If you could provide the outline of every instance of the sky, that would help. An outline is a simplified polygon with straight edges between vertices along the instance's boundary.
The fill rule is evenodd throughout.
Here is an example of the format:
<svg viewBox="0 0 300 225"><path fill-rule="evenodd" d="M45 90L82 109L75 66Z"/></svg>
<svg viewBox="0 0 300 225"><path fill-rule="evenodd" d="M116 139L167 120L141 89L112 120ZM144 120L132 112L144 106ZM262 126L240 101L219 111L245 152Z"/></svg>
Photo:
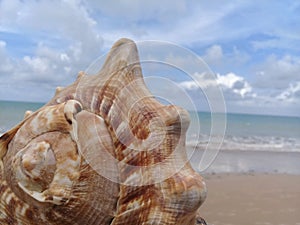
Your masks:
<svg viewBox="0 0 300 225"><path fill-rule="evenodd" d="M300 2L292 0L281 1L261 0L202 1L198 0L154 0L150 1L122 0L109 1L99 0L67 0L63 1L29 0L0 0L0 100L47 102L53 95L56 86L65 86L73 82L79 71L84 70L96 59L107 52L113 43L124 36L136 41L154 40L168 42L189 50L203 59L215 75L215 81L222 90L228 112L277 115L300 116ZM206 90L200 90L195 81L205 84L209 83L203 71L193 71L193 80L185 80L184 76L180 79L176 78L174 82L191 96L198 110L204 109L195 94ZM174 59L181 65L189 66L189 60L181 57ZM171 57L166 53L164 57Z"/></svg>

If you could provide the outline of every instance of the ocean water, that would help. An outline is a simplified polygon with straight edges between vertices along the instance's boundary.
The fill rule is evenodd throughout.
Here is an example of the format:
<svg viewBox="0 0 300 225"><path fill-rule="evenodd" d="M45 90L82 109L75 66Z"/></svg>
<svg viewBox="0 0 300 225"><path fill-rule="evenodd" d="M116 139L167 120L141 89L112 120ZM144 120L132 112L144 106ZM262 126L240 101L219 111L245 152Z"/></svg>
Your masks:
<svg viewBox="0 0 300 225"><path fill-rule="evenodd" d="M190 112L191 123L187 135L187 153L190 161L195 170L201 173L247 173L251 172L266 173L277 173L300 174L300 117L268 116L259 115L227 114L227 123L226 130L223 136L217 133L217 140L210 137L215 135L211 133L212 117L210 113L204 112ZM43 103L32 103L18 102L0 101L0 135L20 122L23 118L26 110L30 110L34 111L43 106ZM203 157L205 152L209 155L214 154L215 150L210 149L205 151L212 140L223 141L214 158L210 158L208 167L202 166L201 163L202 159L207 158Z"/></svg>
<svg viewBox="0 0 300 225"><path fill-rule="evenodd" d="M229 113L227 115L227 124L222 146L221 145L221 150L234 150L265 151L288 152L300 152L300 117L271 116L259 115L233 114ZM190 112L191 124L187 136L187 145L190 147L196 147L204 149L207 144L210 140L211 130L211 114L207 112ZM0 134L3 133L11 128L23 119L26 110L30 110L34 111L43 106L44 103L13 102L11 101L0 101Z"/></svg>
<svg viewBox="0 0 300 225"><path fill-rule="evenodd" d="M263 115L236 114L231 113L226 114L226 128L222 144L220 150L234 150L264 151L287 152L300 152L300 117L275 116ZM201 149L205 148L205 147L210 140L212 118L210 113L204 112L190 112L191 119L191 123L194 123L198 119L200 123L200 130L192 126L187 135L187 145L191 147L197 147Z"/></svg>
<svg viewBox="0 0 300 225"><path fill-rule="evenodd" d="M28 110L35 111L44 105L44 103L36 103L22 102L4 101L0 101L0 134L3 133L16 125L21 121L23 120L25 112Z"/></svg>

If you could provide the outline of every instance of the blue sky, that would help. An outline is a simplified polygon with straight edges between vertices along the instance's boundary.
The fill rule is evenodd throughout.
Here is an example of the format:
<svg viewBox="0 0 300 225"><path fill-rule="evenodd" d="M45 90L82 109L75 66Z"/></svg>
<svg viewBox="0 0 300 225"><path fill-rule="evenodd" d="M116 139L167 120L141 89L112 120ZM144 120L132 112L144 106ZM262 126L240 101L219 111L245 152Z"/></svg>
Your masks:
<svg viewBox="0 0 300 225"><path fill-rule="evenodd" d="M218 85L222 88L228 112L235 112L300 116L300 2L292 0L282 1L265 0L261 1L253 0L212 1L186 0L146 1L128 0L108 1L96 0L34 1L0 0L0 99L5 100L40 101L47 101L52 97L56 86L64 86L70 84L76 77L78 71L83 70L98 57L106 52L115 41L122 37L130 38L136 41L155 40L171 42L189 49L204 59L211 69L215 72ZM191 82L183 78L177 84L192 95L199 90ZM194 75L199 82L205 82L205 76L196 70ZM188 63L181 59L177 59L182 63Z"/></svg>

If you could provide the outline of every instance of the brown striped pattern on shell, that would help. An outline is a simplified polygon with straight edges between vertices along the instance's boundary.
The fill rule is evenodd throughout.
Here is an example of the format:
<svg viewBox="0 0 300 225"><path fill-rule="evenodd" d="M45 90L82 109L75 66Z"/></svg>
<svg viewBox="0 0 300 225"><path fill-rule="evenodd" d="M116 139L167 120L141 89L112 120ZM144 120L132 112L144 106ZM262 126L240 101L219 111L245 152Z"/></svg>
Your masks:
<svg viewBox="0 0 300 225"><path fill-rule="evenodd" d="M173 105L165 106L155 100L144 83L135 43L127 39L121 39L112 48L101 70L97 75L86 75L81 71L76 81L66 88L58 88L52 100L36 112L26 112L24 119L20 124L0 137L0 224L20 224L24 225L41 224L58 225L85 224L94 225L111 224L116 225L127 224L205 224L198 215L198 209L205 199L206 189L202 177L194 171L188 162L185 150L185 134L189 124L189 114L183 109Z"/></svg>

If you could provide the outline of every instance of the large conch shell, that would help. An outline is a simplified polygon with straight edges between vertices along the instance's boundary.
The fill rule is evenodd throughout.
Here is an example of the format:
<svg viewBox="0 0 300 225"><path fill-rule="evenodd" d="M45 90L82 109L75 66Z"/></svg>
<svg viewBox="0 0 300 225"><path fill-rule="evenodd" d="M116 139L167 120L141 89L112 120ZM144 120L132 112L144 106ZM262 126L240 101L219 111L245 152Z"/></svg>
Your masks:
<svg viewBox="0 0 300 225"><path fill-rule="evenodd" d="M114 44L100 72L95 75L85 75L82 71L75 82L66 88L58 88L52 100L36 112L27 112L23 121L12 129L0 137L0 224L20 225L38 225L42 224L57 225L100 225L173 224L206 224L197 213L206 196L206 189L202 177L193 170L188 161L185 150L185 134L189 124L189 114L183 109L173 105L165 106L155 100L146 87L143 79L136 46L131 40L122 39Z"/></svg>

